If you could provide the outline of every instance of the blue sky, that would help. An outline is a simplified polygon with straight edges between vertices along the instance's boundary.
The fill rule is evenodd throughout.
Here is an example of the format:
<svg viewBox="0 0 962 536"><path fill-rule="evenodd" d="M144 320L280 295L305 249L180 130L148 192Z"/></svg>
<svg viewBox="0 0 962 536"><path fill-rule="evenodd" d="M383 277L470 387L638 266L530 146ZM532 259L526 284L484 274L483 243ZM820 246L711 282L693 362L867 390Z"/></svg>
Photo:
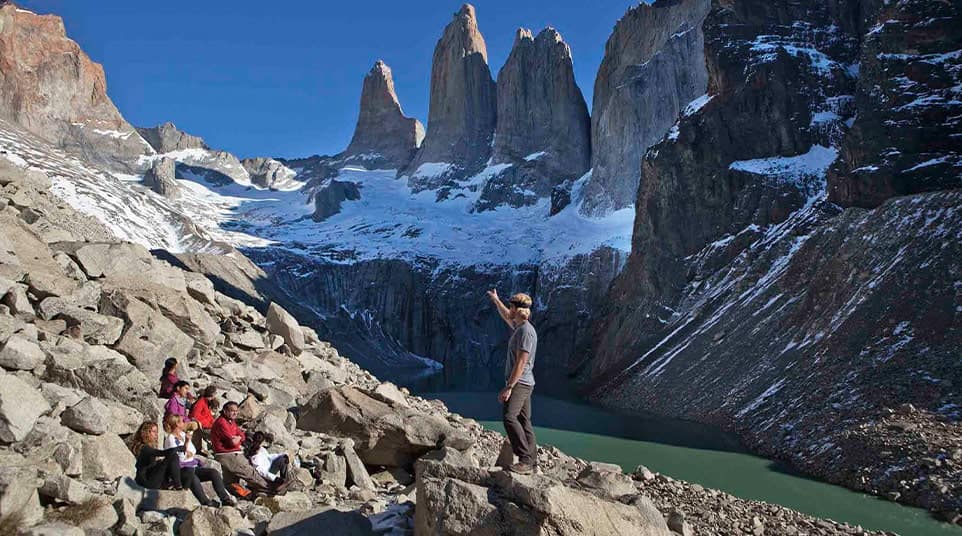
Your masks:
<svg viewBox="0 0 962 536"><path fill-rule="evenodd" d="M377 59L384 59L392 69L399 98L406 114L426 122L433 46L461 2L416 1L402 2L377 1L349 2L216 0L151 2L124 0L17 0L20 6L41 13L53 13L63 17L68 34L96 61L105 65L110 96L131 124L148 127L169 119L188 132L204 137L210 145L242 156L300 156L337 153L348 144L356 120L362 78ZM577 81L590 105L595 74L602 58L605 43L616 21L637 1L615 0L593 3L576 0L480 0L475 3L481 30L487 43L493 77L510 51L516 29L523 26L537 31L549 25L558 29L572 48Z"/></svg>

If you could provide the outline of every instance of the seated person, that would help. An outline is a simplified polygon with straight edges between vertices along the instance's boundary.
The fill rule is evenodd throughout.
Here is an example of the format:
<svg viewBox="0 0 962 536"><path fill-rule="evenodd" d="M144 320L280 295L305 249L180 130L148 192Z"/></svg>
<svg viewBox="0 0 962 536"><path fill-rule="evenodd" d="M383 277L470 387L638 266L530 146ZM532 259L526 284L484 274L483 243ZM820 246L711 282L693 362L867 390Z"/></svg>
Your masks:
<svg viewBox="0 0 962 536"><path fill-rule="evenodd" d="M214 421L211 431L211 443L215 458L221 465L224 471L224 476L228 483L234 484L240 479L244 480L248 487L257 490L268 490L268 481L258 474L245 456L242 447L247 436L235 420L239 409L236 402L231 401L224 404L219 417Z"/></svg>
<svg viewBox="0 0 962 536"><path fill-rule="evenodd" d="M164 415L165 419L169 415L179 415L186 423L188 431L193 431L197 429L198 425L195 421L189 420L187 407L189 392L189 386L188 382L181 380L174 385L174 392L164 407Z"/></svg>
<svg viewBox="0 0 962 536"><path fill-rule="evenodd" d="M158 428L157 423L149 421L141 424L131 439L130 448L136 458L136 472L135 481L141 486L151 489L161 489L167 487L176 490L183 490L178 453L184 452L186 447L175 447L163 450L155 448L158 443Z"/></svg>
<svg viewBox="0 0 962 536"><path fill-rule="evenodd" d="M198 424L198 431L192 435L194 445L198 450L203 451L203 440L210 441L210 431L214 421L213 412L219 407L216 397L216 389L213 385L209 385L202 393L200 397L190 408L188 415L190 419Z"/></svg>
<svg viewBox="0 0 962 536"><path fill-rule="evenodd" d="M289 474L289 456L285 453L270 454L264 446L273 442L273 435L258 431L253 434L251 442L247 448L245 453L258 474L275 486L282 484L288 480Z"/></svg>
<svg viewBox="0 0 962 536"><path fill-rule="evenodd" d="M181 471L181 482L188 484L193 494L203 506L219 506L217 502L209 499L200 482L209 481L218 495L222 504L226 506L232 506L236 504L226 490L221 474L215 469L206 466L201 459L196 456L196 450L190 439L192 433L185 431L185 423L180 416L171 414L166 416L164 420L164 428L167 433L164 444L165 448L176 448L185 447L184 451L178 454Z"/></svg>
<svg viewBox="0 0 962 536"><path fill-rule="evenodd" d="M158 394L159 398L170 398L174 392L174 386L180 381L176 371L178 363L176 358L171 357L165 360L164 367L160 379L160 388Z"/></svg>

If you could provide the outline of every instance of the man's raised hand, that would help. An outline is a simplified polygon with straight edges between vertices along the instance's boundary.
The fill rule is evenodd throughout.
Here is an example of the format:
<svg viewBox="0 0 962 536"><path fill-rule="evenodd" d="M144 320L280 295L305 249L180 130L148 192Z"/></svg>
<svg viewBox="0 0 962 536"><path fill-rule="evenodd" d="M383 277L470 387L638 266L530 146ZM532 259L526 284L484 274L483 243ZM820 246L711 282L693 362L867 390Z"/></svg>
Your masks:
<svg viewBox="0 0 962 536"><path fill-rule="evenodd" d="M489 298L493 301L499 300L499 297L496 289L493 289L486 292Z"/></svg>

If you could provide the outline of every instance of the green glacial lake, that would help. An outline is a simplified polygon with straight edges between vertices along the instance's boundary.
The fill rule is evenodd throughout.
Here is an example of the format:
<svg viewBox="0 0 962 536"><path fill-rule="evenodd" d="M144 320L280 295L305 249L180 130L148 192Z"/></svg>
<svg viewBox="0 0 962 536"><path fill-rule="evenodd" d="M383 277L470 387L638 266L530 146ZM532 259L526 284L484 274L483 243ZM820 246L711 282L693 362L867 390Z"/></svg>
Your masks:
<svg viewBox="0 0 962 536"><path fill-rule="evenodd" d="M784 464L749 454L734 437L716 429L687 421L622 415L586 405L544 397L535 397L532 412L539 444L556 446L572 456L618 464L626 471L631 471L638 465L680 479L725 491L738 497L775 503L819 517L842 521L868 529L892 531L904 536L962 535L962 528L937 521L924 510L911 508L798 475ZM429 393L421 396L442 399L452 411L478 420L486 427L503 433L496 393L455 392L451 393Z"/></svg>

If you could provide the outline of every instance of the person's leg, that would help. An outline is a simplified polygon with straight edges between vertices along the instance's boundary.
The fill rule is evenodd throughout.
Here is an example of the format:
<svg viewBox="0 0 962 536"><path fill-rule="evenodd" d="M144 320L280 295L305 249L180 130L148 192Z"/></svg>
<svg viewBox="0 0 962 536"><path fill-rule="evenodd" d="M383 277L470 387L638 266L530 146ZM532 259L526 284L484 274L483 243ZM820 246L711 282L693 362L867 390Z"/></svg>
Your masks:
<svg viewBox="0 0 962 536"><path fill-rule="evenodd" d="M203 505L207 505L210 501L204 490L201 482L197 476L194 467L185 467L180 470L181 483L189 487L192 493L198 501Z"/></svg>
<svg viewBox="0 0 962 536"><path fill-rule="evenodd" d="M187 482L184 482L181 478L181 473L180 469L179 458L176 453L168 453L164 459L164 465L166 478L163 480L168 480L174 489L182 489Z"/></svg>
<svg viewBox="0 0 962 536"><path fill-rule="evenodd" d="M168 472L169 461L165 458L157 461L145 468L140 476L137 480L137 483L146 488L151 489L159 489L163 487L168 479Z"/></svg>
<svg viewBox="0 0 962 536"><path fill-rule="evenodd" d="M531 419L531 401L533 388L520 385L516 387L523 387L526 394L524 397L524 402L519 413L518 419L522 427L525 438L525 454L519 457L521 463L533 466L537 466L537 444L533 429L533 425Z"/></svg>
<svg viewBox="0 0 962 536"><path fill-rule="evenodd" d="M205 482L206 481L211 483L222 503L227 504L233 502L232 498L227 491L221 474L217 470L210 467L197 467L195 470L195 474L200 482Z"/></svg>
<svg viewBox="0 0 962 536"><path fill-rule="evenodd" d="M503 406L503 423L514 454L520 458L527 451L525 443L526 439L523 428L518 419L520 412L524 402L524 395L523 390L519 390L520 385L516 385L511 394L508 400Z"/></svg>
<svg viewBox="0 0 962 536"><path fill-rule="evenodd" d="M285 454L284 454L274 459L270 465L269 472L274 473L279 475L280 480L287 481L289 474L289 457Z"/></svg>
<svg viewBox="0 0 962 536"><path fill-rule="evenodd" d="M250 485L258 486L266 488L267 484L266 480L257 473L241 452L234 452L230 453L224 453L215 455L215 459L220 463L224 471L224 476L228 483L236 482L237 479L243 479Z"/></svg>

